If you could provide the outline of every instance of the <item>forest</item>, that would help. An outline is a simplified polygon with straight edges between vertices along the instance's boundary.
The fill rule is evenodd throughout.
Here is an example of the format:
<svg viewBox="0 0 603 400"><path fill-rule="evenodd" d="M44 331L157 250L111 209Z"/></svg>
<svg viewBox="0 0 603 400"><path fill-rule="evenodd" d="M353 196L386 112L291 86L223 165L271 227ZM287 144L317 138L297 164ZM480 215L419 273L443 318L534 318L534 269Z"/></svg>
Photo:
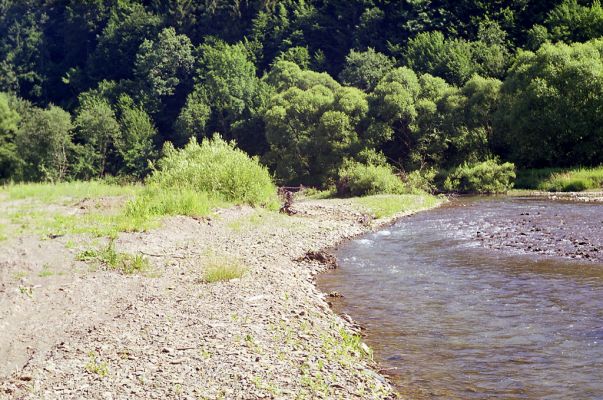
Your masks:
<svg viewBox="0 0 603 400"><path fill-rule="evenodd" d="M517 169L539 168L596 167L603 163L603 9L599 1L557 0L144 0L0 0L0 182L53 182L113 177L125 181L143 180L165 152L218 135L265 164L278 184L336 188L341 194L398 193L409 189L496 192L511 185Z"/></svg>

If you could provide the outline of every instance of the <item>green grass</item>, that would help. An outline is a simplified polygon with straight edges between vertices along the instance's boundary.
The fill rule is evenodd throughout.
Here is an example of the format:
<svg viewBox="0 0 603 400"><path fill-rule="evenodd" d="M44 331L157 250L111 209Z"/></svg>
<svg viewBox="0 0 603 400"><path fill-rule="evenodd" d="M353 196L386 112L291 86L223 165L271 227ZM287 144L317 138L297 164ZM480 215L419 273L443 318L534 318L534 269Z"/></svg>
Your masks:
<svg viewBox="0 0 603 400"><path fill-rule="evenodd" d="M162 189L154 186L148 188L140 195L126 205L124 215L139 220L150 220L157 217L180 215L197 217L209 215L216 207L226 207L228 203L211 197L206 193L188 189Z"/></svg>
<svg viewBox="0 0 603 400"><path fill-rule="evenodd" d="M64 199L77 200L88 198L92 198L122 196L134 196L142 190L142 185L120 185L112 184L101 181L73 181L75 182L47 183L35 183L13 184L6 185L0 188L0 193L5 193L10 200L30 199L34 199L43 203L53 203Z"/></svg>
<svg viewBox="0 0 603 400"><path fill-rule="evenodd" d="M408 194L404 195L379 195L356 198L352 200L364 209L367 210L377 218L390 217L399 213L417 211L434 207L442 202L441 198L427 194Z"/></svg>
<svg viewBox="0 0 603 400"><path fill-rule="evenodd" d="M7 233L7 229L6 225L0 223L0 242L8 239Z"/></svg>
<svg viewBox="0 0 603 400"><path fill-rule="evenodd" d="M574 191L597 190L603 189L603 166L593 168L555 169L556 168L542 169L531 169L519 171L515 186L518 189L529 189L556 192L569 192Z"/></svg>
<svg viewBox="0 0 603 400"><path fill-rule="evenodd" d="M111 239L106 247L102 248L99 250L88 249L81 252L77 255L76 259L80 261L97 263L109 269L118 271L124 274L129 275L137 273L145 273L150 267L148 260L143 256L139 254L133 255L128 253L116 252L114 244L114 240Z"/></svg>
<svg viewBox="0 0 603 400"><path fill-rule="evenodd" d="M247 271L246 267L242 265L241 261L232 257L224 255L208 255L203 264L204 269L202 281L206 283L211 283L227 281L234 279L242 278Z"/></svg>

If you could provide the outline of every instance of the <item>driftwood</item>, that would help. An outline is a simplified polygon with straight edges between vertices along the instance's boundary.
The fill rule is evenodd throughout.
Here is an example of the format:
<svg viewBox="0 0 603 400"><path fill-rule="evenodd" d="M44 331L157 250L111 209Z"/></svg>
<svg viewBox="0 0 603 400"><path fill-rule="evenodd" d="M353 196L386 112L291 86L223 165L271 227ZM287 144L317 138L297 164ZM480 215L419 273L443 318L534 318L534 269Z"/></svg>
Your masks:
<svg viewBox="0 0 603 400"><path fill-rule="evenodd" d="M337 262L336 257L329 253L322 251L308 251L305 255L297 259L297 261L310 261L317 262L321 264L326 265L330 269L336 269L338 266Z"/></svg>

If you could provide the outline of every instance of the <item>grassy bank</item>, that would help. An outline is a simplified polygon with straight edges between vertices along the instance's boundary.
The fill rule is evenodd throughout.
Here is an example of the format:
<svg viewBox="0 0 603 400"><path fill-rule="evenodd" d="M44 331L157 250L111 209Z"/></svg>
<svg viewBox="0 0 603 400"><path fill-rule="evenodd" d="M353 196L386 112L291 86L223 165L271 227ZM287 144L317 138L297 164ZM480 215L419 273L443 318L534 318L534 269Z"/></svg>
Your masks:
<svg viewBox="0 0 603 400"><path fill-rule="evenodd" d="M405 194L401 195L377 195L355 198L352 201L369 212L376 218L387 218L402 213L415 212L435 207L443 201L443 198L427 194Z"/></svg>
<svg viewBox="0 0 603 400"><path fill-rule="evenodd" d="M591 190L599 190L603 189L603 166L591 168L557 169L559 168L537 169L530 169L518 171L515 187L517 189L537 190L555 192L569 192Z"/></svg>

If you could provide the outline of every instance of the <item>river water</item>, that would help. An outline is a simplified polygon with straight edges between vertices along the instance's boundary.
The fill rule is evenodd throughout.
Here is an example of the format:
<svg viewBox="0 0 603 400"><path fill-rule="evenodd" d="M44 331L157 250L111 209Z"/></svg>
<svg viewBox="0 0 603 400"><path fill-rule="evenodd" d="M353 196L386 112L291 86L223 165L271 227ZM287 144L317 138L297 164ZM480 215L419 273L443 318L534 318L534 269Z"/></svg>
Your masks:
<svg viewBox="0 0 603 400"><path fill-rule="evenodd" d="M337 291L345 297L333 299L336 310L349 314L365 328L366 340L374 350L376 359L403 394L420 399L603 399L603 234L603 205L553 202L544 199L502 198L459 199L440 208L405 218L385 230L348 242L338 250L339 269L321 276L318 283L325 292Z"/></svg>

